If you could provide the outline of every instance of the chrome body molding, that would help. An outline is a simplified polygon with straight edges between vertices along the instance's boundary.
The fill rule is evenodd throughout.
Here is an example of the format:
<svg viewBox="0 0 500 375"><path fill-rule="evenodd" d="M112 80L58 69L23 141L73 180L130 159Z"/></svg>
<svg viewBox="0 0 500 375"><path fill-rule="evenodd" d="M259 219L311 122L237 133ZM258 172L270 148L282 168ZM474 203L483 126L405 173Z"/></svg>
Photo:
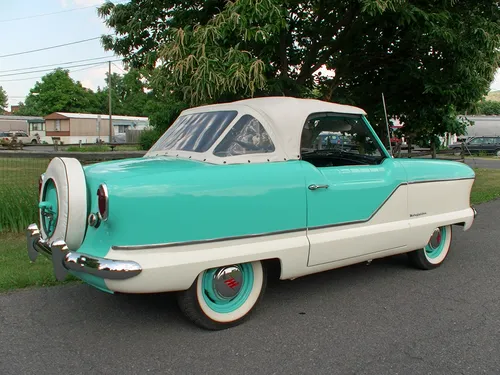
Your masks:
<svg viewBox="0 0 500 375"><path fill-rule="evenodd" d="M35 224L31 224L27 229L27 237L28 255L31 261L35 261L40 253L52 259L54 271L57 280L63 281L69 271L81 272L101 278L113 280L122 280L131 278L141 273L142 269L140 265L133 261L113 260L91 256L86 254L70 251L64 241L60 240L54 241L50 244L41 237L39 227Z"/></svg>
<svg viewBox="0 0 500 375"><path fill-rule="evenodd" d="M408 181L407 184L419 184L424 183L443 182L451 181L468 180L475 180L475 177L458 177L456 178L437 179L429 180L416 180Z"/></svg>
<svg viewBox="0 0 500 375"><path fill-rule="evenodd" d="M303 231L306 231L307 228L298 228L295 229L279 231L245 235L237 236L233 236L218 238L213 238L201 240L187 241L164 243L141 245L128 245L112 246L111 249L116 251L127 250L142 250L162 248L169 247L182 246L202 244L228 241L241 240L245 239L254 238L265 237L275 235L286 234Z"/></svg>

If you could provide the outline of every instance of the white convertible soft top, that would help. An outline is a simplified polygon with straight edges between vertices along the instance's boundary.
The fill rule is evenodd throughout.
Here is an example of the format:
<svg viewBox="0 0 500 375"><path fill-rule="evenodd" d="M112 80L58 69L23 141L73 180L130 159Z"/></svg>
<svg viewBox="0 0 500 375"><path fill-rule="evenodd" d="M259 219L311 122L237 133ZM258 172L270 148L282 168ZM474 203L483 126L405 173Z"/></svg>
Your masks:
<svg viewBox="0 0 500 375"><path fill-rule="evenodd" d="M300 143L302 131L307 118L312 114L328 113L367 115L365 111L357 107L322 101L314 99L305 99L289 97L263 97L242 100L233 102L201 106L188 109L183 111L180 116L197 113L227 110L234 110L238 112L238 117L234 119L233 124L244 114L249 114L257 118L268 132L275 146L275 152L267 154L253 154L230 156L222 158L213 155L213 150L233 125L230 125L209 150L203 153L180 151L176 150L164 151L157 150L148 152L145 156L168 155L173 155L220 164L230 164L248 162L280 161L300 158Z"/></svg>

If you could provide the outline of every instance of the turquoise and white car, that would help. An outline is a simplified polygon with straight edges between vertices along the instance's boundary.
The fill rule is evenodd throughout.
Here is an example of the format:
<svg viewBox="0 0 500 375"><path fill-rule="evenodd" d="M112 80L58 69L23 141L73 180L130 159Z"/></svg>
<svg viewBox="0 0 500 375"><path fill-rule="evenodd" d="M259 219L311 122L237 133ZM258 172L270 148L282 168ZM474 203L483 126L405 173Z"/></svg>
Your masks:
<svg viewBox="0 0 500 375"><path fill-rule="evenodd" d="M462 163L438 160L393 159L365 118L366 113L360 108L315 100L284 97L266 97L192 108L184 111L144 157L83 166L74 158L55 157L40 180L40 223L30 225L27 232L29 258L34 262L40 252L52 258L55 277L62 281L68 273L105 292L134 293L177 292L180 308L195 324L208 329L222 329L244 322L263 296L269 268L275 266L281 279L290 279L406 252L412 265L427 270L440 266L450 250L453 225L468 231L477 213L470 205L470 195L475 176L473 170ZM322 141L324 133L349 139L350 148Z"/></svg>

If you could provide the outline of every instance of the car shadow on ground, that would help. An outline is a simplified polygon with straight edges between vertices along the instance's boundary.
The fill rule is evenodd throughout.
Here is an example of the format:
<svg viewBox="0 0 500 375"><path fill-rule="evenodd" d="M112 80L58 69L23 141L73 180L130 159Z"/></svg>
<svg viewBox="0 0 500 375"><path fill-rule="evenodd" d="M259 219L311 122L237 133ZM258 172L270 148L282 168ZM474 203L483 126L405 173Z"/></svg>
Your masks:
<svg viewBox="0 0 500 375"><path fill-rule="evenodd" d="M346 293L354 293L358 286L372 283L382 278L389 277L394 282L399 274L412 271L405 254L380 259L376 259L369 263L365 262L332 270L309 275L293 280L280 280L275 276L269 278L265 295L261 303L263 310L270 307L274 304L282 307L289 301L296 300L297 295L301 295L308 299L313 299L320 296L325 290L341 294ZM178 307L175 293L129 294L115 293L113 297L95 290L91 295L102 294L95 303L112 315L114 311L125 314L128 318L155 321L162 324L167 321L174 326L180 324L184 326L191 326L190 322L185 319ZM81 287L92 288L86 285Z"/></svg>

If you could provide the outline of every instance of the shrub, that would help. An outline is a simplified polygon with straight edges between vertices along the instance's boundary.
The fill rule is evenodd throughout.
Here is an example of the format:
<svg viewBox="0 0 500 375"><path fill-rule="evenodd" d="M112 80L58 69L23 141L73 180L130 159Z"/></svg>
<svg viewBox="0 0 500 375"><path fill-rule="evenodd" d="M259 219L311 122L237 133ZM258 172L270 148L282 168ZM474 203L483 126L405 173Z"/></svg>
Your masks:
<svg viewBox="0 0 500 375"><path fill-rule="evenodd" d="M142 150L149 150L157 140L161 137L162 133L158 130L155 128L151 128L153 129L146 129L142 131L139 139L139 143Z"/></svg>

